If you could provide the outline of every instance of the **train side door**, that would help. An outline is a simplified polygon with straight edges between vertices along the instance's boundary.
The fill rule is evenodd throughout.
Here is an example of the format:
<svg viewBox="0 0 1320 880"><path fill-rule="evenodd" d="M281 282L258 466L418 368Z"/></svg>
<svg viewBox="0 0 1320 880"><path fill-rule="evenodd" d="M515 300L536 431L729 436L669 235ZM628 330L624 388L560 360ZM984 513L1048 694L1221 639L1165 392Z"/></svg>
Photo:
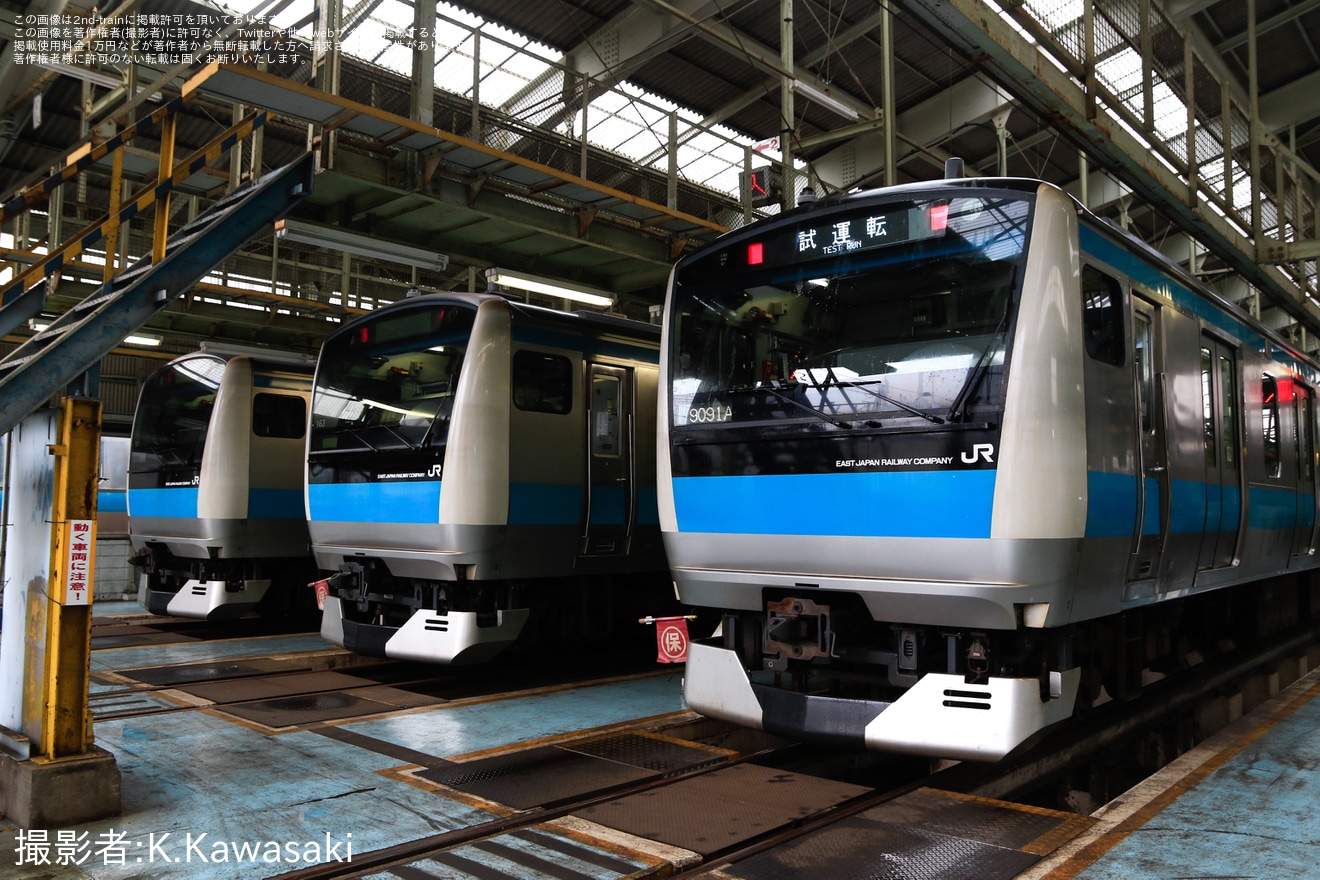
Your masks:
<svg viewBox="0 0 1320 880"><path fill-rule="evenodd" d="M1314 393L1312 389L1293 380L1293 409L1298 467L1297 473L1296 522L1292 551L1292 556L1305 556L1311 554L1315 547L1317 518L1316 513L1316 461L1315 412Z"/></svg>
<svg viewBox="0 0 1320 880"><path fill-rule="evenodd" d="M1242 500L1242 475L1241 410L1239 372L1235 350L1214 337L1203 335L1200 351L1200 363L1206 479L1206 513L1198 569L1209 569L1230 566L1235 558L1243 511Z"/></svg>
<svg viewBox="0 0 1320 880"><path fill-rule="evenodd" d="M633 453L632 384L631 370L627 368L588 363L587 498L582 554L587 555L621 555L626 553L636 509Z"/></svg>
<svg viewBox="0 0 1320 880"><path fill-rule="evenodd" d="M1136 408L1137 448L1139 456L1138 505L1137 527L1128 575L1129 580L1136 581L1158 577L1168 527L1170 503L1165 408L1165 378L1161 339L1160 312L1156 306L1133 297L1133 359L1136 388Z"/></svg>

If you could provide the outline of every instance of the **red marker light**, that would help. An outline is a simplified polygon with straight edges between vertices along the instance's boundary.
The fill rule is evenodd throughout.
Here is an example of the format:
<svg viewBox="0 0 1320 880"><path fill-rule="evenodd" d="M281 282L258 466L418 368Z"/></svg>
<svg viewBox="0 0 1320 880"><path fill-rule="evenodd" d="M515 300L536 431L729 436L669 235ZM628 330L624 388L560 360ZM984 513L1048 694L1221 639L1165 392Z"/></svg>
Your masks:
<svg viewBox="0 0 1320 880"><path fill-rule="evenodd" d="M760 242L748 244L747 257L748 265L759 265L763 263L764 259L764 245Z"/></svg>
<svg viewBox="0 0 1320 880"><path fill-rule="evenodd" d="M369 327L364 326L364 327L359 328L358 335L360 343L368 343L370 336Z"/></svg>
<svg viewBox="0 0 1320 880"><path fill-rule="evenodd" d="M936 204L931 206L929 213L930 225L931 231L944 231L947 227L949 206L946 204Z"/></svg>

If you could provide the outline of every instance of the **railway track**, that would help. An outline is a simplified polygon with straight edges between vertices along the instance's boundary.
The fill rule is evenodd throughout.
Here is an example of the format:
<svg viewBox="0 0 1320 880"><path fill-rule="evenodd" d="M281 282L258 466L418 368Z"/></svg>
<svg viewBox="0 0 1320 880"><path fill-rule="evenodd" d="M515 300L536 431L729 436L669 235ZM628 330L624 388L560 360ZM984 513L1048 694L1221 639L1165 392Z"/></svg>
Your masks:
<svg viewBox="0 0 1320 880"><path fill-rule="evenodd" d="M1184 674L1147 687L1137 700L1108 703L995 765L956 764L933 773L916 772L912 763L872 764L867 786L850 783L855 777L847 767L828 770L839 778L823 781L834 793L808 805L809 796L795 815L778 826L746 834L735 841L688 852L684 861L622 876L741 877L738 865L819 835L913 795L929 798L929 790L964 798L964 804L994 798L1022 798L1068 770L1189 712L1209 696L1237 686L1244 679L1315 643L1319 634L1311 629L1299 629L1273 640L1268 647L1257 650L1240 649L1200 664ZM679 791L707 791L722 777L735 783L739 768L753 768L742 774L747 785L742 798L753 803L766 799L773 786L800 781L817 768L809 749L785 742L634 783L601 788L581 795L519 808L494 820L356 856L351 863L314 866L280 876L294 880L385 875L420 878L440 866L463 863L462 857L451 855L478 846L494 852L505 838L565 817L578 816L598 821L611 816L626 816L644 797L700 816L708 814L710 823L718 823L715 813L728 805L682 800ZM1005 804L1035 822L1046 812L1038 807ZM1068 826L1068 816L1055 812L1054 826Z"/></svg>

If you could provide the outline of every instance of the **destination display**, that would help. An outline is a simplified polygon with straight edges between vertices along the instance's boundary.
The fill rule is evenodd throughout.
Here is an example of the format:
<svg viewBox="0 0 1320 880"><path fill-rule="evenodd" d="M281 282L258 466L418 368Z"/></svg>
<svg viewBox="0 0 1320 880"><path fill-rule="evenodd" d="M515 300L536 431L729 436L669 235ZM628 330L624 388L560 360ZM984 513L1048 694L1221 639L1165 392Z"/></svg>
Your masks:
<svg viewBox="0 0 1320 880"><path fill-rule="evenodd" d="M887 210L873 210L842 219L837 217L820 223L790 227L777 231L766 240L749 242L746 247L746 267L782 265L856 253L939 236L947 229L949 208L946 202Z"/></svg>

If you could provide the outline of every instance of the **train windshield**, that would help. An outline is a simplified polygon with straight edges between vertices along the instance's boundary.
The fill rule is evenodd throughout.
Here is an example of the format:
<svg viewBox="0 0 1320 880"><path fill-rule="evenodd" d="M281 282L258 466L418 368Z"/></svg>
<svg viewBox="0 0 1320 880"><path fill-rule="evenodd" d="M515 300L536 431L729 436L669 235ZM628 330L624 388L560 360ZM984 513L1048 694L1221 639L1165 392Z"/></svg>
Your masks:
<svg viewBox="0 0 1320 880"><path fill-rule="evenodd" d="M470 306L443 303L400 309L353 325L326 341L318 363L312 405L310 453L423 449L442 447L446 441L454 394L476 313Z"/></svg>
<svg viewBox="0 0 1320 880"><path fill-rule="evenodd" d="M670 363L673 425L684 428L803 423L817 429L902 427L967 421L997 404L1004 376L1009 330L1023 269L1032 198L1022 193L969 196L961 194L936 201L908 201L809 213L679 266L672 291Z"/></svg>
<svg viewBox="0 0 1320 880"><path fill-rule="evenodd" d="M218 357L201 356L185 358L159 370L144 382L132 429L130 445L130 473L150 473L174 469L197 469L200 465L217 393L226 368L226 362Z"/></svg>

